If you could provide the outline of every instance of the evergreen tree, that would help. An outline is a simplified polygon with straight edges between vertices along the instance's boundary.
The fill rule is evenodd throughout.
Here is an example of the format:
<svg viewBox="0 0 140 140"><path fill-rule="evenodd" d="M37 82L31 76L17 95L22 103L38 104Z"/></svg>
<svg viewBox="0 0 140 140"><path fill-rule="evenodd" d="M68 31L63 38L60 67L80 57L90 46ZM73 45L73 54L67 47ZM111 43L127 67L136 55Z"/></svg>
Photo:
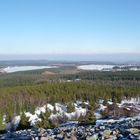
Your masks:
<svg viewBox="0 0 140 140"><path fill-rule="evenodd" d="M87 111L86 116L82 116L81 114L78 120L79 123L82 124L95 124L96 118L94 114L93 109L92 107L89 107Z"/></svg>
<svg viewBox="0 0 140 140"><path fill-rule="evenodd" d="M30 126L29 117L26 117L25 113L22 113L20 122L17 129L19 130L24 129L22 130L26 129L28 129L32 126Z"/></svg>
<svg viewBox="0 0 140 140"><path fill-rule="evenodd" d="M38 128L46 128L46 129L50 128L54 128L56 126L54 125L53 124L49 119L51 112L47 111L45 113L41 113L39 119L40 117L41 121L38 121L35 126Z"/></svg>
<svg viewBox="0 0 140 140"><path fill-rule="evenodd" d="M67 109L68 114L69 113L74 112L74 110L75 108L73 103L69 103Z"/></svg>

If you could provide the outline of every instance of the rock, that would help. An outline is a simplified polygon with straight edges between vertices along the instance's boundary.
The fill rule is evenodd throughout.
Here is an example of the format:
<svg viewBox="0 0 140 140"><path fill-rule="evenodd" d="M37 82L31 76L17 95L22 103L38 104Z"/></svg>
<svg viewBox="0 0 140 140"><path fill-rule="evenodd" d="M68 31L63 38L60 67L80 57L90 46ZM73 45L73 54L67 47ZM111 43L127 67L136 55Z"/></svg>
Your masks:
<svg viewBox="0 0 140 140"><path fill-rule="evenodd" d="M37 137L32 137L32 140L39 140L39 138Z"/></svg>
<svg viewBox="0 0 140 140"><path fill-rule="evenodd" d="M105 122L101 124L97 125L92 125L80 126L70 127L65 125L65 126L52 129L44 129L40 128L40 129L33 128L28 130L24 130L9 132L0 135L0 139L5 140L31 140L29 139L36 140L140 140L140 129L138 128L134 128L132 124L133 120L135 123L135 120L133 119L129 120L114 122Z"/></svg>
<svg viewBox="0 0 140 140"><path fill-rule="evenodd" d="M39 140L55 140L51 137L41 137L41 139Z"/></svg>
<svg viewBox="0 0 140 140"><path fill-rule="evenodd" d="M111 134L111 130L106 130L102 133L102 137L105 138L109 138L110 134Z"/></svg>
<svg viewBox="0 0 140 140"><path fill-rule="evenodd" d="M73 135L69 137L70 138L66 137L63 139L65 140L77 140L77 138Z"/></svg>
<svg viewBox="0 0 140 140"><path fill-rule="evenodd" d="M129 129L129 132L132 134L136 134L140 133L140 130L136 128L133 128Z"/></svg>
<svg viewBox="0 0 140 140"><path fill-rule="evenodd" d="M91 137L87 137L86 140L97 140L97 136L93 136Z"/></svg>
<svg viewBox="0 0 140 140"><path fill-rule="evenodd" d="M64 139L64 135L60 134L59 133L56 137L59 139Z"/></svg>

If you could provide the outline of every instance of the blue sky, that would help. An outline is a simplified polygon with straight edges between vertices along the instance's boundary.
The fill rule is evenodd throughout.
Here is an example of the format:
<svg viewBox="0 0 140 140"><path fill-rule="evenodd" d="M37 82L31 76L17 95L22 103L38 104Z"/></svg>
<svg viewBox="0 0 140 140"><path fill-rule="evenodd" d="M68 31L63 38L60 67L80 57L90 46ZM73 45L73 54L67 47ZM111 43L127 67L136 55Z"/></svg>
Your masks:
<svg viewBox="0 0 140 140"><path fill-rule="evenodd" d="M54 54L52 55L61 54L79 54L77 55L84 54L88 55L97 54L130 53L134 55L136 54L140 54L140 0L1 0L0 3L0 54L19 54Z"/></svg>

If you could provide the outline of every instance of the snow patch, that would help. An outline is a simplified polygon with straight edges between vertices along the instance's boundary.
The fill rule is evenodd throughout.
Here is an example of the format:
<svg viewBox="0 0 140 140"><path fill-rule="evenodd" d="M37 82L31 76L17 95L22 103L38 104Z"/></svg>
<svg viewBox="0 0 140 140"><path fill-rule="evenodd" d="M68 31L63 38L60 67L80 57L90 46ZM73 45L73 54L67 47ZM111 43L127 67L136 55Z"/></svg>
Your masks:
<svg viewBox="0 0 140 140"><path fill-rule="evenodd" d="M95 112L94 114L96 118L96 119L100 119L102 117L100 113L101 112Z"/></svg>
<svg viewBox="0 0 140 140"><path fill-rule="evenodd" d="M39 115L42 113L45 113L46 111L46 105L42 106L44 107L38 107L35 109L35 113L33 114L32 114L29 112L25 112L26 117L29 117L29 121L33 127L34 124L35 125L36 122L41 121L40 117L39 119Z"/></svg>
<svg viewBox="0 0 140 140"><path fill-rule="evenodd" d="M112 101L108 101L109 106L110 105L113 105L113 102Z"/></svg>
<svg viewBox="0 0 140 140"><path fill-rule="evenodd" d="M63 105L59 103L55 103L55 107L56 111L60 113L67 112L67 106L65 105Z"/></svg>
<svg viewBox="0 0 140 140"><path fill-rule="evenodd" d="M99 107L98 111L99 109L99 111L103 111L108 107L103 105L104 104L100 104Z"/></svg>
<svg viewBox="0 0 140 140"><path fill-rule="evenodd" d="M125 103L130 104L140 104L140 97L136 98L126 99L122 100L121 104L127 104Z"/></svg>
<svg viewBox="0 0 140 140"><path fill-rule="evenodd" d="M7 73L11 73L21 71L23 71L36 70L50 68L58 68L55 66L13 66L11 67L7 67L2 70Z"/></svg>
<svg viewBox="0 0 140 140"><path fill-rule="evenodd" d="M35 111L36 116L37 115L41 115L39 114L44 113L46 112L46 105L42 107L37 107Z"/></svg>
<svg viewBox="0 0 140 140"><path fill-rule="evenodd" d="M20 116L15 116L13 120L12 121L12 125L13 123L15 130L17 128L20 122L21 118Z"/></svg>
<svg viewBox="0 0 140 140"><path fill-rule="evenodd" d="M29 117L29 121L33 127L34 124L35 125L36 122L41 121L41 120L37 114L32 114L29 112L27 112L25 113L26 117Z"/></svg>
<svg viewBox="0 0 140 140"><path fill-rule="evenodd" d="M105 71L112 70L115 65L97 65L91 64L93 65L84 65L78 66L78 69L87 70L94 70L103 71L104 70Z"/></svg>
<svg viewBox="0 0 140 140"><path fill-rule="evenodd" d="M54 111L54 106L50 105L52 104L47 104L47 109L50 111Z"/></svg>

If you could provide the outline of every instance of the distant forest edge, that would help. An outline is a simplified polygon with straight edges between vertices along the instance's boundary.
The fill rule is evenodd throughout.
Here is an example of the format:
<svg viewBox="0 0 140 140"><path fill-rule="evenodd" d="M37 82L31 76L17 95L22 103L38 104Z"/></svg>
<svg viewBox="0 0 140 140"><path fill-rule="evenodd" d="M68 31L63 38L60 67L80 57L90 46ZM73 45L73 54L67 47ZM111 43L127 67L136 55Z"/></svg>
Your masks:
<svg viewBox="0 0 140 140"><path fill-rule="evenodd" d="M85 70L87 71L82 70L78 70L76 66L72 65L68 66L63 66L56 68L45 69L37 70L24 71L20 72L10 73L1 73L0 76L0 87L15 86L21 86L28 85L41 84L49 81L57 81L78 80L84 80L103 81L109 81L113 82L118 81L123 81L131 83L134 85L133 83L138 84L139 84L140 78L140 71L99 71L91 71Z"/></svg>

